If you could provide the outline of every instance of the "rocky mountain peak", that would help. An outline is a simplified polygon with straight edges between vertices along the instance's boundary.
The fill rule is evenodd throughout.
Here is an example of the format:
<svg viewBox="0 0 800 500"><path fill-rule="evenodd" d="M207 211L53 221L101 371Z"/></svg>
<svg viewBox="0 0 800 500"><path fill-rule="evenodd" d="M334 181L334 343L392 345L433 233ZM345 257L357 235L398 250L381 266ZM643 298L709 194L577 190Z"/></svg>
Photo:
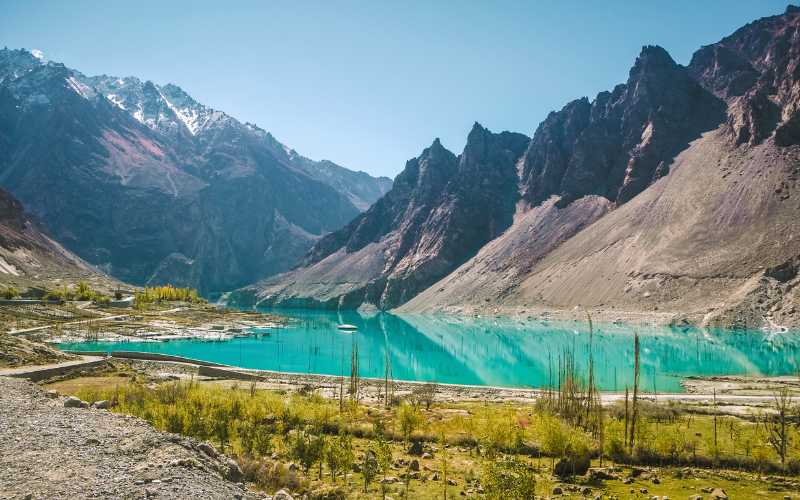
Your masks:
<svg viewBox="0 0 800 500"><path fill-rule="evenodd" d="M702 48L695 53L688 68L693 77L707 89L726 101L729 106L727 128L735 144L759 144L774 134L775 141L781 145L800 144L800 86L797 82L800 78L800 10L791 4L782 15L762 18L743 27L719 42Z"/></svg>
<svg viewBox="0 0 800 500"><path fill-rule="evenodd" d="M550 114L537 130L526 152L522 170L523 195L530 204L538 205L552 196L560 196L562 206L589 194L599 195L617 203L624 203L668 172L670 159L704 130L710 130L723 120L723 105L716 97L696 83L684 68L677 64L663 48L658 46L645 46L631 68L627 82L617 86L610 92L601 92L591 104L585 98L568 103L560 112Z"/></svg>

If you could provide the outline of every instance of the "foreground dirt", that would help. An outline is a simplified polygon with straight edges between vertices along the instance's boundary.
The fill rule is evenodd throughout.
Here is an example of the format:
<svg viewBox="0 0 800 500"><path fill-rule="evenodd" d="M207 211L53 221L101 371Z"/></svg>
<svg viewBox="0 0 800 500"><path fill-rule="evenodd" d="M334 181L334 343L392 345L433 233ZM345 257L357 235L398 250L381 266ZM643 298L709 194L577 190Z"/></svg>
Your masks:
<svg viewBox="0 0 800 500"><path fill-rule="evenodd" d="M49 398L46 392L27 381L0 377L0 406L3 410L0 419L0 498L52 499L57 498L206 498L214 499L257 498L256 494L246 490L239 481L241 473L232 461L194 440L158 431L140 419L111 413L105 410L64 407L64 398Z"/></svg>

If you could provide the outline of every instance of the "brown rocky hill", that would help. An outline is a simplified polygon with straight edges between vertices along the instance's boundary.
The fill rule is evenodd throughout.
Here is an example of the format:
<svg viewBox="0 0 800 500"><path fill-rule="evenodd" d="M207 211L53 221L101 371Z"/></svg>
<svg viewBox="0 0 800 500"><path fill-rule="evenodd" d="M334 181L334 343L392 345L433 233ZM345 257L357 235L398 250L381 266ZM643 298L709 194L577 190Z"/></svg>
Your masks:
<svg viewBox="0 0 800 500"><path fill-rule="evenodd" d="M645 46L624 83L590 101L582 98L549 115L522 149L506 146L503 154L482 155L481 168L467 175L462 166L485 142L475 129L455 168L453 159L442 161L436 177L414 176L414 190L404 190L400 181L386 197L344 229L323 238L308 255L306 265L237 296L275 305L310 305L326 307L355 307L365 303L406 312L511 312L585 309L604 311L609 316L644 313L677 323L748 326L798 325L794 291L800 259L797 180L800 133L800 10L790 6L784 14L754 21L718 43L699 49L687 67L680 66L661 47ZM411 174L431 150L406 167ZM426 193L424 205L409 193ZM448 241L461 250L456 256L449 250ZM437 274L442 279L424 287Z"/></svg>
<svg viewBox="0 0 800 500"><path fill-rule="evenodd" d="M670 172L629 202L615 208L548 252L531 252L552 239L553 226L533 209L505 234L453 273L402 307L404 311L459 310L533 311L540 308L565 309L578 306L609 311L660 312L673 321L710 325L765 326L798 326L798 300L794 292L800 260L800 196L796 185L800 168L798 94L800 87L800 12L791 6L785 14L753 22L716 44L699 49L686 71L725 104L726 116L715 129L704 133L668 163ZM597 202L585 197L560 210L576 210L576 204L592 205ZM514 245L525 234L531 245ZM482 281L492 286L476 287ZM574 224L573 215L563 214Z"/></svg>
<svg viewBox="0 0 800 500"><path fill-rule="evenodd" d="M7 286L12 285L21 291L29 287L41 287L52 288L61 283L65 284L85 280L92 284L94 288L108 290L112 289L117 283L96 270L48 236L39 227L24 211L22 205L6 191L0 189L0 284Z"/></svg>

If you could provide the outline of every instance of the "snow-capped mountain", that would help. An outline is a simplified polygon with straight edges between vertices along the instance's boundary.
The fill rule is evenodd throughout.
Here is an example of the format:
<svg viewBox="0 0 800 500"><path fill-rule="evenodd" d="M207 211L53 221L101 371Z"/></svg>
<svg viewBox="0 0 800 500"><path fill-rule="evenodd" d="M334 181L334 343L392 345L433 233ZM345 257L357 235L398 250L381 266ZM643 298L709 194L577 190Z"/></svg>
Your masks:
<svg viewBox="0 0 800 500"><path fill-rule="evenodd" d="M77 254L119 278L135 283L166 282L196 286L207 292L223 291L290 268L319 236L342 226L390 189L392 181L349 170L326 161L318 162L305 158L256 125L242 123L223 112L199 103L175 84L161 85L134 77L88 76L27 50L0 50L0 186L7 188L47 225L51 233Z"/></svg>

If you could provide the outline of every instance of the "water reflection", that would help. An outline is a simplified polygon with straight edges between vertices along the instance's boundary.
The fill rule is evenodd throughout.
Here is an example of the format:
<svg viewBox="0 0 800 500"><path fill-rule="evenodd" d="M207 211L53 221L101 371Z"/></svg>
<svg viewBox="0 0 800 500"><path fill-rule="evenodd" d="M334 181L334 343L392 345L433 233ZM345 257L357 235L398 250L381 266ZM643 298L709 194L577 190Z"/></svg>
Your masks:
<svg viewBox="0 0 800 500"><path fill-rule="evenodd" d="M363 316L355 312L330 312L306 310L282 311L295 319L288 328L258 331L259 335L222 342L177 341L161 343L84 343L63 346L86 350L140 350L179 355L245 367L302 373L349 374L351 349L358 343L360 374L365 377L383 377L387 349L394 379L514 387L545 387L553 382L559 359L566 352L573 353L579 371L587 368L590 349L588 329L586 324L438 316L397 316L384 313ZM693 375L751 374L776 375L797 373L800 356L800 333L767 334L757 331L738 331L636 327L641 339L641 385L647 391L672 392L681 390L680 379ZM622 390L633 382L633 327L614 325L596 325L591 341L597 383L602 390ZM335 327L344 323L357 325L357 333L343 333Z"/></svg>

